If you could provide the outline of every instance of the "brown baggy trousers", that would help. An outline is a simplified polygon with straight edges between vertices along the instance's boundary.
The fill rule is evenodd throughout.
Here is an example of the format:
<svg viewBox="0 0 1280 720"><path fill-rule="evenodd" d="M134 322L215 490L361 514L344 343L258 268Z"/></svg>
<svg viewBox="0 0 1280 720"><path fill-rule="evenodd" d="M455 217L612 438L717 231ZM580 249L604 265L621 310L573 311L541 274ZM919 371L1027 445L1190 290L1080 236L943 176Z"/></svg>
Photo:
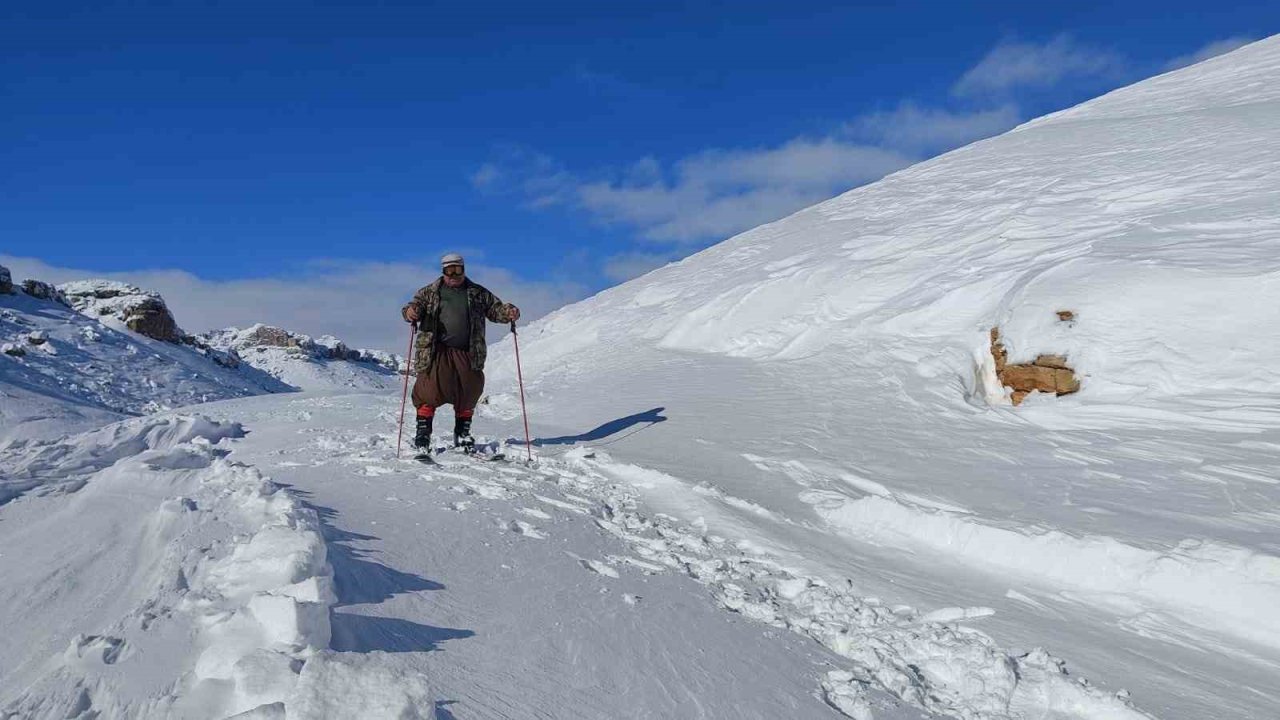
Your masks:
<svg viewBox="0 0 1280 720"><path fill-rule="evenodd" d="M418 374L412 393L412 400L416 408L428 407L434 408L447 404L453 405L456 413L473 411L483 392L485 379L483 372L472 369L470 352L439 345L430 371Z"/></svg>

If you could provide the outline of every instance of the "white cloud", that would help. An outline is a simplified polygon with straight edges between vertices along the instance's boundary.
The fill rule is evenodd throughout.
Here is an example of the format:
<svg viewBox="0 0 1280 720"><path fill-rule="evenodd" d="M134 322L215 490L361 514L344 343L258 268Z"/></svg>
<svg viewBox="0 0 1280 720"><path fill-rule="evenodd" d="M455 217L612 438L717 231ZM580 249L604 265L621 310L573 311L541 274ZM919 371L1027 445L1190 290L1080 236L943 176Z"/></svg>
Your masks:
<svg viewBox="0 0 1280 720"><path fill-rule="evenodd" d="M1209 43L1193 53L1175 58L1165 65L1165 70L1170 71L1189 66L1235 50L1248 44L1255 42L1256 38L1241 36L1236 36Z"/></svg>
<svg viewBox="0 0 1280 720"><path fill-rule="evenodd" d="M996 135L1010 129L1020 121L1020 112L1014 104L1004 104L995 108L970 112L952 112L941 109L921 107L913 103L902 103L895 110L868 114L846 125L848 134L900 149L926 153L958 147L974 141Z"/></svg>
<svg viewBox="0 0 1280 720"><path fill-rule="evenodd" d="M962 96L998 95L1020 88L1043 88L1053 86L1069 78L1077 77L1119 76L1124 70L1126 63L1119 55L1110 51L1079 44L1067 35L1061 35L1043 44L1010 41L1001 42L960 78L953 87L953 93Z"/></svg>
<svg viewBox="0 0 1280 720"><path fill-rule="evenodd" d="M916 158L893 149L859 144L835 138L813 140L798 138L773 148L709 150L686 157L666 168L654 158L646 157L606 179L585 180L567 171L550 157L525 150L503 149L497 175L511 179L506 188L522 195L528 208L563 206L586 212L599 222L625 225L638 229L643 238L655 241L685 243L722 238L778 218L910 164Z"/></svg>
<svg viewBox="0 0 1280 720"><path fill-rule="evenodd" d="M315 336L332 334L354 347L375 348L404 353L409 332L398 311L418 288L437 277L435 260L418 264L319 260L309 263L302 271L289 277L230 280L206 280L181 270L152 270L110 273L52 266L33 258L0 256L0 264L10 268L16 278L34 278L56 283L89 278L119 279L162 294L182 328L193 333L235 325L243 327L259 321ZM522 279L505 269L471 262L468 273L503 299L521 307L524 323L587 295L586 289L578 284L533 282ZM501 334L501 328L495 325L491 337Z"/></svg>
<svg viewBox="0 0 1280 720"><path fill-rule="evenodd" d="M470 176L470 180L473 187L482 190L491 186L501 180L502 174L499 167L491 163L487 163L482 166Z"/></svg>

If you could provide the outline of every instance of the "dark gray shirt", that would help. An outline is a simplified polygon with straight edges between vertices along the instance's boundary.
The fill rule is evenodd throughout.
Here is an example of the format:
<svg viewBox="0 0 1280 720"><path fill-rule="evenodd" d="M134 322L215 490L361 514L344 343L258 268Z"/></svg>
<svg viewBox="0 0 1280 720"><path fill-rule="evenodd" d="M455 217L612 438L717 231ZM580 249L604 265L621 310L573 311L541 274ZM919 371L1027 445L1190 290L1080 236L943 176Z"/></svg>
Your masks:
<svg viewBox="0 0 1280 720"><path fill-rule="evenodd" d="M470 322L466 287L452 288L442 284L440 291L439 327L438 336L440 345L463 350L469 350L470 334Z"/></svg>

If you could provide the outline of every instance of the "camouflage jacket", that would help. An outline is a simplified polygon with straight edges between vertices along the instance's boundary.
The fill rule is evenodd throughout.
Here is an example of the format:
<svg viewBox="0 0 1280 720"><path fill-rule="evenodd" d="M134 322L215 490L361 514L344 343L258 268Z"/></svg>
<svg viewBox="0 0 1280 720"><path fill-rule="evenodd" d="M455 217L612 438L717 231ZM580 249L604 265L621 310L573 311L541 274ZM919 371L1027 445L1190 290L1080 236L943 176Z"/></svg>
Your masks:
<svg viewBox="0 0 1280 720"><path fill-rule="evenodd" d="M472 369L479 371L483 370L487 354L487 344L485 338L485 319L497 323L506 323L511 321L510 313L511 305L503 302L487 289L467 279L463 285L467 294L470 323L470 352ZM408 308L417 307L419 320L414 353L414 366L418 374L430 372L436 355L440 307L440 288L443 282L442 278L418 290L412 300L402 308L402 315L407 319Z"/></svg>

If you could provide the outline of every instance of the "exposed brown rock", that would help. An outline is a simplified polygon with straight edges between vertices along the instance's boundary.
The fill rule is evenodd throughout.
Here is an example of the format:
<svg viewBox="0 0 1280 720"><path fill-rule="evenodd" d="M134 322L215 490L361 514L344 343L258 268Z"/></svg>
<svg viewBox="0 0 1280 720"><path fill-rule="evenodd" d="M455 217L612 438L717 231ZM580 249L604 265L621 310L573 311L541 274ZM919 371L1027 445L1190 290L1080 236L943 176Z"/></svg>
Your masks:
<svg viewBox="0 0 1280 720"><path fill-rule="evenodd" d="M1055 381L1058 395L1071 394L1079 391L1081 386L1080 382L1072 370L1068 369L1059 369L1056 374Z"/></svg>
<svg viewBox="0 0 1280 720"><path fill-rule="evenodd" d="M129 308L129 313L124 321L127 327L135 332L157 340L176 343L180 341L181 333L172 314L161 300L148 298Z"/></svg>
<svg viewBox="0 0 1280 720"><path fill-rule="evenodd" d="M3 266L0 266L0 294L14 294L15 292L12 282L11 274L9 270Z"/></svg>
<svg viewBox="0 0 1280 720"><path fill-rule="evenodd" d="M1066 357L1058 355L1039 355L1033 364L1037 366L1048 368L1067 369Z"/></svg>
<svg viewBox="0 0 1280 720"><path fill-rule="evenodd" d="M1044 354L1038 356L1034 362L1029 364L1009 364L1007 360L1007 351L1001 342L998 328L992 328L990 335L991 339L991 351L995 364L997 376L1002 386L1012 388L1011 400L1014 405L1020 405L1028 394L1034 391L1063 395L1077 392L1080 388L1080 382L1064 356Z"/></svg>
<svg viewBox="0 0 1280 720"><path fill-rule="evenodd" d="M131 330L152 339L174 343L180 342L183 334L161 296L121 282L101 280L74 281L55 288L69 305L78 311L91 317L115 317Z"/></svg>
<svg viewBox="0 0 1280 720"><path fill-rule="evenodd" d="M995 363L996 371L998 375L1004 372L1007 362L1007 352L999 340L999 332L998 328L992 328L990 333L991 345L991 350Z"/></svg>
<svg viewBox="0 0 1280 720"><path fill-rule="evenodd" d="M1067 322L1073 321L1075 318L1075 313L1070 310L1061 310L1056 313L1060 321Z"/></svg>

